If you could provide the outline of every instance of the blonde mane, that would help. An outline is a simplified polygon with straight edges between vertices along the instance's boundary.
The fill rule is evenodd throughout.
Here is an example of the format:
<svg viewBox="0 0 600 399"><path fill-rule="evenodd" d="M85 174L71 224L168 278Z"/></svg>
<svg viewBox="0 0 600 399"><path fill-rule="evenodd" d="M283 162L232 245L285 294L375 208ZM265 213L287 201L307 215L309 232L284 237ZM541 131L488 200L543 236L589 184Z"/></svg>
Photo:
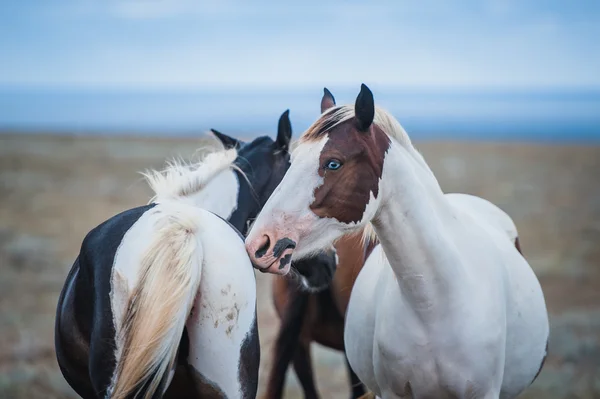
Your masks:
<svg viewBox="0 0 600 399"><path fill-rule="evenodd" d="M378 242L378 238L371 222L368 222L364 227L362 233L361 241L363 245L364 246L368 245L372 243L376 243Z"/></svg>
<svg viewBox="0 0 600 399"><path fill-rule="evenodd" d="M319 119L312 124L300 137L299 141L308 141L315 140L323 136L329 131L340 124L349 120L355 116L354 106L347 105L332 108L324 112ZM412 148L412 144L408 135L404 129L396 119L389 112L382 108L376 106L375 109L374 123L384 132L390 137L400 144L405 147Z"/></svg>
<svg viewBox="0 0 600 399"><path fill-rule="evenodd" d="M414 147L410 138L404 129L395 117L385 109L375 106L375 113L373 123L379 127L382 131L396 143L405 148L432 177L433 173L419 151ZM325 135L333 128L351 119L355 116L354 105L345 105L331 108L323 113L320 118L311 125L299 138L298 143L317 140Z"/></svg>
<svg viewBox="0 0 600 399"><path fill-rule="evenodd" d="M181 160L172 160L167 163L167 167L160 171L154 170L148 170L142 173L146 181L155 194L149 202L159 202L162 200L174 199L191 195L201 190L217 175L221 172L227 169L235 169L241 172L234 162L237 157L237 152L234 148L227 150L214 150L208 153L199 162L191 163L187 163Z"/></svg>

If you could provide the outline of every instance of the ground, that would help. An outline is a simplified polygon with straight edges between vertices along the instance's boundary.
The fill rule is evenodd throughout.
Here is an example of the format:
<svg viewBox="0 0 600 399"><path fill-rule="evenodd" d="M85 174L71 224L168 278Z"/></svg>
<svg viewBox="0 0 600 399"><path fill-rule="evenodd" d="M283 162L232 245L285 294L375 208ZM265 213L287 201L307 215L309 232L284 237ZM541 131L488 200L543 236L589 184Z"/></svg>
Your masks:
<svg viewBox="0 0 600 399"><path fill-rule="evenodd" d="M56 301L66 275L86 233L105 219L125 209L147 203L151 194L138 172L151 167L160 168L166 158L180 155L187 159L204 139L153 139L29 136L0 134L0 398L69 398L76 397L63 379L56 363L53 347L53 330ZM544 145L516 143L416 142L446 192L464 192L481 196L497 204L512 216L519 230L522 249L541 281L550 313L551 333L548 360L538 379L522 398L600 398L600 147ZM345 366L340 353L314 345L313 354L318 385L323 398L348 398ZM269 276L258 273L259 321L262 354L260 387L263 391L278 322L271 304ZM289 373L287 398L302 398L293 373Z"/></svg>

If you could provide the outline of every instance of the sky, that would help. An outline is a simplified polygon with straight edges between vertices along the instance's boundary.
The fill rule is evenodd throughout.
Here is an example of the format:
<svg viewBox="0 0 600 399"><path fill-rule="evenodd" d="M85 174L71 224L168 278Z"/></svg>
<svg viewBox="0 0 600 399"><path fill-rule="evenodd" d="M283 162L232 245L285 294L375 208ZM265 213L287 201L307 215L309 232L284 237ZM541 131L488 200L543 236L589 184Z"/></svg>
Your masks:
<svg viewBox="0 0 600 399"><path fill-rule="evenodd" d="M300 2L224 0L215 1L157 0L95 0L91 1L1 0L0 5L0 86L56 87L173 88L237 87L257 87L266 88L358 85L362 82L373 85L432 87L600 87L600 0L489 0L351 1L304 0Z"/></svg>

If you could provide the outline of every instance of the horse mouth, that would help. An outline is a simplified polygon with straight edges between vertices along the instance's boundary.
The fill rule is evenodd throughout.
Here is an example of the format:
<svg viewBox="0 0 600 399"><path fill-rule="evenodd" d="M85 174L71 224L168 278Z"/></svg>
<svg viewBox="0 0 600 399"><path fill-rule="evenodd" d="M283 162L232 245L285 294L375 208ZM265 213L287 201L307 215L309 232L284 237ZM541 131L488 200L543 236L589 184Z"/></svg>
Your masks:
<svg viewBox="0 0 600 399"><path fill-rule="evenodd" d="M283 275L287 275L289 272L291 267L292 249L286 249L278 258L272 255L267 257L271 259L261 259L260 264L253 262L253 266L261 272L265 273Z"/></svg>

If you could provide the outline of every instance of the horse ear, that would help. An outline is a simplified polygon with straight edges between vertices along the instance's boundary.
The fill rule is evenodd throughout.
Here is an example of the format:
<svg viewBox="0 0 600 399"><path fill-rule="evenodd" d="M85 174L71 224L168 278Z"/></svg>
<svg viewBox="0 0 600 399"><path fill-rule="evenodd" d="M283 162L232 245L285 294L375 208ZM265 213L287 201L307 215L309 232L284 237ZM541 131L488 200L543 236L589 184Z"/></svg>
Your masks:
<svg viewBox="0 0 600 399"><path fill-rule="evenodd" d="M240 148L242 144L242 142L236 139L226 135L214 129L210 129L211 131L216 137L223 145L225 149Z"/></svg>
<svg viewBox="0 0 600 399"><path fill-rule="evenodd" d="M278 124L278 131L277 136L276 143L278 147L286 151L289 149L289 145L291 140L292 133L292 129L291 124L289 117L289 108L280 116Z"/></svg>
<svg viewBox="0 0 600 399"><path fill-rule="evenodd" d="M369 88L364 84L362 84L360 93L357 97L355 104L355 116L357 120L359 130L364 131L368 130L372 123L374 119L375 110L374 101L373 95Z"/></svg>
<svg viewBox="0 0 600 399"><path fill-rule="evenodd" d="M324 88L324 94L321 101L321 113L322 113L336 105L335 99L331 92L326 88Z"/></svg>

